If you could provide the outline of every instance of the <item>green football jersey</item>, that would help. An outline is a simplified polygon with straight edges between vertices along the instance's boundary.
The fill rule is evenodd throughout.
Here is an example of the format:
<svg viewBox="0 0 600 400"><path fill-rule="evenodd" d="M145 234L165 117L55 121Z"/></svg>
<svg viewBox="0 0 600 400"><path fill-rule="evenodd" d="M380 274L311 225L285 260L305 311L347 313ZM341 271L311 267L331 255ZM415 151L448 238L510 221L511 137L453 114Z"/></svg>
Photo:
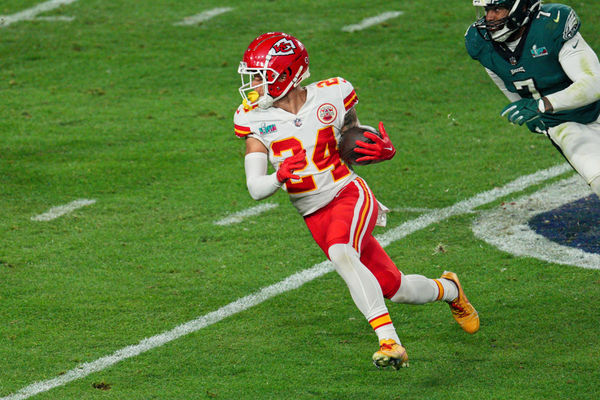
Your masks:
<svg viewBox="0 0 600 400"><path fill-rule="evenodd" d="M560 4L543 4L537 14L533 18L514 52L510 51L505 44L489 40L487 32L479 30L472 24L465 34L465 43L469 55L500 77L509 91L514 92L525 98L539 98L562 90L573 83L562 69L558 57L563 44L577 33L580 27L580 19L570 7ZM584 107L553 113L542 114L542 119L548 128L565 122L572 121L586 124L596 120L600 114L600 100Z"/></svg>

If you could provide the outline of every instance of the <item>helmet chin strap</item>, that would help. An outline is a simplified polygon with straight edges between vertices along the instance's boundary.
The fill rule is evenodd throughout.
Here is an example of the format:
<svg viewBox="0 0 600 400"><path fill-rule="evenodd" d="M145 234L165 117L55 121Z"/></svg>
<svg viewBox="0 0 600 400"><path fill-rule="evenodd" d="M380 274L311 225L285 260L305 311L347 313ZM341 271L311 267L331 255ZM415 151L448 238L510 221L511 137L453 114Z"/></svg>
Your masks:
<svg viewBox="0 0 600 400"><path fill-rule="evenodd" d="M273 105L274 101L273 97L272 97L268 94L264 94L258 101L258 107L262 109L266 109L270 108Z"/></svg>
<svg viewBox="0 0 600 400"><path fill-rule="evenodd" d="M492 35L492 39L497 42L505 42L517 29L513 30L509 30L506 26L497 32L493 32ZM498 35L493 35L496 33Z"/></svg>
<svg viewBox="0 0 600 400"><path fill-rule="evenodd" d="M519 1L516 1L513 6L508 15L501 30L497 32L492 33L492 39L498 42L505 42L516 32L528 23L532 19L533 12L539 4L541 2L537 1L528 8L526 7L527 3L523 4ZM524 10L519 8L525 6Z"/></svg>
<svg viewBox="0 0 600 400"><path fill-rule="evenodd" d="M272 96L269 95L268 90L268 84L266 78L266 72L263 78L263 95L258 101L258 107L262 109L266 109L270 108L273 104L275 100ZM268 67L270 61L272 57L271 53L266 55L263 67L266 71Z"/></svg>

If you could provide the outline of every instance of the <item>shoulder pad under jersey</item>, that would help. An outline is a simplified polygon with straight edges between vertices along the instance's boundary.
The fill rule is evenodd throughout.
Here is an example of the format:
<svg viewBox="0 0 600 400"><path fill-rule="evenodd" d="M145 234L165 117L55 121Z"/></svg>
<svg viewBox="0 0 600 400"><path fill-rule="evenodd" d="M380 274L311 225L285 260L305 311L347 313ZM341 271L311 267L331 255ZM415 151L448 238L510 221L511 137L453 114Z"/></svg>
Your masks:
<svg viewBox="0 0 600 400"><path fill-rule="evenodd" d="M236 111L233 118L234 126L234 132L237 137L244 138L248 136L251 132L248 119L246 115L247 111L245 111L244 105L240 105Z"/></svg>
<svg viewBox="0 0 600 400"><path fill-rule="evenodd" d="M543 4L537 16L537 19L541 20L540 29L544 29L546 33L551 35L554 40L560 45L574 36L579 31L580 25L580 19L572 8L566 5L553 3L554 4Z"/></svg>
<svg viewBox="0 0 600 400"><path fill-rule="evenodd" d="M472 58L477 60L480 54L483 47L486 42L482 35L475 26L473 23L467 30L465 34L465 43L466 49L468 53Z"/></svg>
<svg viewBox="0 0 600 400"><path fill-rule="evenodd" d="M337 92L343 100L344 106L346 111L353 107L358 101L358 98L352 85L352 84L341 77L335 77L327 79L314 83L314 84L318 90L329 90Z"/></svg>

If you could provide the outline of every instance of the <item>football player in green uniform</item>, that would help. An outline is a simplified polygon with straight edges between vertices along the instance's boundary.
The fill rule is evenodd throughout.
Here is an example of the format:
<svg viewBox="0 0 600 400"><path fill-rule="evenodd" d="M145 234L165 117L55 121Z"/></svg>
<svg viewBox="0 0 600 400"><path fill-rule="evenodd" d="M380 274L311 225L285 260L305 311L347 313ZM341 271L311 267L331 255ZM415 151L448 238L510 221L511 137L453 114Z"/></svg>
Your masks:
<svg viewBox="0 0 600 400"><path fill-rule="evenodd" d="M470 56L480 62L495 83L511 102L500 113L512 123L527 126L530 131L545 134L579 174L585 179L595 193L600 196L600 65L597 55L585 41L579 32L580 20L575 11L568 6L560 4L544 4L539 0L473 0L473 5L482 10L482 16L470 26L465 35L465 45Z"/></svg>

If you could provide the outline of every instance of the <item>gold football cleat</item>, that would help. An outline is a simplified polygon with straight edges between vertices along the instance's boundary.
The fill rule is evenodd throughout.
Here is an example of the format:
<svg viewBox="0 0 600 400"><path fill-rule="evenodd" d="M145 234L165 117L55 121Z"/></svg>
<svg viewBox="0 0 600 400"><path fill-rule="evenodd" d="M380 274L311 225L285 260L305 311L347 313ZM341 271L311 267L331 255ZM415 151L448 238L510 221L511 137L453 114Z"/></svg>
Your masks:
<svg viewBox="0 0 600 400"><path fill-rule="evenodd" d="M441 278L447 279L453 282L457 287L459 293L457 298L451 302L448 302L449 305L454 318L464 331L474 335L479 329L480 323L478 313L468 300L461 286L457 276L454 272L446 271L442 274Z"/></svg>
<svg viewBox="0 0 600 400"><path fill-rule="evenodd" d="M403 346L397 343L392 339L385 339L380 341L380 349L372 355L373 363L379 368L384 368L390 366L395 369L405 368L409 366L408 357L406 350Z"/></svg>

